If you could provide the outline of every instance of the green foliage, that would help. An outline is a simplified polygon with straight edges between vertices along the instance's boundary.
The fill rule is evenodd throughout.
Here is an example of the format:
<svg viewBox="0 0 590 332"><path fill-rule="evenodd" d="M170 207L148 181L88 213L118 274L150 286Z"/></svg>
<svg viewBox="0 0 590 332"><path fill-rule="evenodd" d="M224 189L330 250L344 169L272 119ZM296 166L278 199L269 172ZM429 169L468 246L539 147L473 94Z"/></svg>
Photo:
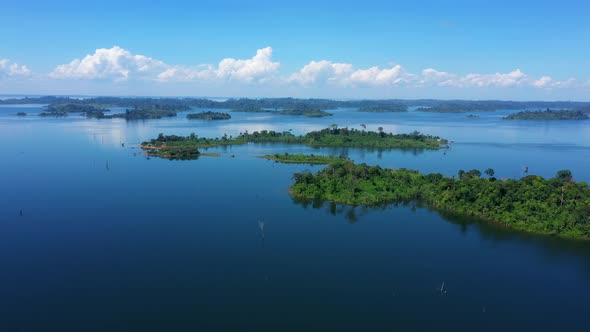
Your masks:
<svg viewBox="0 0 590 332"><path fill-rule="evenodd" d="M571 177L571 172L565 170L558 173L556 178L544 179L538 176L530 175L518 180L499 181L494 178L480 178L481 173L475 169L468 172L460 171L460 179L449 178L439 174L423 175L415 171L404 169L395 170L361 164L357 165L349 161L343 160L332 163L315 174L309 172L297 173L293 176L295 182L291 188L292 197L301 200L323 200L350 205L378 205L401 201L419 200L425 202L431 207L466 215L476 216L482 219L507 225L517 229L566 237L590 239L590 189L585 182L575 183ZM485 172L492 177L494 172Z"/></svg>
<svg viewBox="0 0 590 332"><path fill-rule="evenodd" d="M187 119L192 119L211 120L226 120L231 119L231 115L227 113L226 113L207 111L208 112L204 112L189 114L187 115Z"/></svg>
<svg viewBox="0 0 590 332"><path fill-rule="evenodd" d="M318 99L272 98L250 99L246 98L218 101L196 98L136 98L114 97L99 97L82 99L46 96L31 98L13 98L0 100L0 104L63 104L104 105L100 107L125 107L143 109L156 109L180 111L195 108L208 108L258 111L273 110L327 110L339 108L353 108L369 111L401 111L406 107L422 107L421 111L436 112L461 112L478 111L513 110L537 108L548 108L575 109L587 113L590 109L590 102L554 102L532 101L523 102L488 100L477 101L469 100L439 100L429 99L407 100L340 100Z"/></svg>
<svg viewBox="0 0 590 332"><path fill-rule="evenodd" d="M65 117L69 114L66 112L59 112L53 111L51 112L43 112L39 114L39 116L44 117Z"/></svg>
<svg viewBox="0 0 590 332"><path fill-rule="evenodd" d="M257 108L253 107L245 107L232 110L236 112L257 113L266 113L282 115L304 116L307 117L319 117L332 116L333 114L328 112L317 109L306 109L308 108L300 109L274 110Z"/></svg>
<svg viewBox="0 0 590 332"><path fill-rule="evenodd" d="M92 104L67 103L62 104L52 104L47 107L47 111L52 112L85 112L83 113L90 112L108 112L108 109L98 107Z"/></svg>
<svg viewBox="0 0 590 332"><path fill-rule="evenodd" d="M370 104L366 106L361 107L357 110L360 112L383 113L400 112L407 112L408 110L407 106L403 104L399 103L382 103L380 104L376 104L372 105Z"/></svg>
<svg viewBox="0 0 590 332"><path fill-rule="evenodd" d="M313 155L295 154L283 153L285 154L279 154L265 155L260 157L262 158L272 160L276 162L284 163L307 164L313 165L328 164L337 162L342 161L347 159L343 157Z"/></svg>
<svg viewBox="0 0 590 332"><path fill-rule="evenodd" d="M177 115L177 111L164 109L153 108L151 109L127 109L125 113L118 114L114 114L109 116L104 116L101 118L122 118L128 120L136 120L155 119L159 119L163 117L173 117Z"/></svg>
<svg viewBox="0 0 590 332"><path fill-rule="evenodd" d="M360 147L390 149L440 149L448 141L435 136L425 135L416 131L409 134L389 134L382 132L363 131L333 126L319 131L313 131L301 136L296 136L288 131L280 132L263 130L250 133L242 133L236 138L225 135L219 139L199 138L195 135L184 137L173 135L168 136L161 134L155 139L142 143L141 147L153 156L163 157L169 154L164 152L169 149L188 148L207 148L226 145L237 145L249 143L275 143L302 144L317 147Z"/></svg>
<svg viewBox="0 0 590 332"><path fill-rule="evenodd" d="M505 117L502 119L511 120L585 120L590 119L586 113L580 111L564 110L552 110L548 109L544 111L525 111L512 114Z"/></svg>

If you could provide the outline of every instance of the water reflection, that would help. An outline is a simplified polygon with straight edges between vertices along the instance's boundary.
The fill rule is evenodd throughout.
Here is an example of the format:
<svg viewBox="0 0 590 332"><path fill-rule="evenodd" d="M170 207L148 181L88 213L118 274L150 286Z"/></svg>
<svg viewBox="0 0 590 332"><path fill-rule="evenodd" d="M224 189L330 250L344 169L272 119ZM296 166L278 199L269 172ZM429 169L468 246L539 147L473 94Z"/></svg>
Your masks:
<svg viewBox="0 0 590 332"><path fill-rule="evenodd" d="M442 221L454 226L455 230L465 235L472 232L476 233L478 238L493 245L502 244L526 245L533 246L543 251L545 259L558 263L569 260L573 257L583 258L585 272L590 279L590 245L589 241L559 238L554 236L538 234L513 229L504 225L488 222L479 218L441 209L433 209L424 203L415 201L404 201L376 206L350 206L322 200L312 200L300 199L292 197L293 204L307 209L311 208L321 212L325 215L329 215L346 221L350 224L354 224L377 212L384 213L388 216L396 215L400 209L410 211L415 214L420 209L437 214Z"/></svg>

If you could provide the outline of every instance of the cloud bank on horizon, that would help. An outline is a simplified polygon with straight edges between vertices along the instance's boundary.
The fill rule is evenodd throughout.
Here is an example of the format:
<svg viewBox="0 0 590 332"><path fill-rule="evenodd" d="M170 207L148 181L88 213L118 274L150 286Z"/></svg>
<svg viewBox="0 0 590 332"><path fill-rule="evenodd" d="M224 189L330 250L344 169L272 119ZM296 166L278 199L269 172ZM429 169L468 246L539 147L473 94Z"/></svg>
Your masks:
<svg viewBox="0 0 590 332"><path fill-rule="evenodd" d="M100 48L82 58L58 65L49 73L34 73L26 66L0 58L0 80L19 80L92 81L109 82L113 84L124 82L152 82L159 85L177 83L193 83L215 84L220 87L226 84L234 84L250 86L298 87L302 89L312 89L317 87L346 88L378 88L385 89L406 88L419 89L427 87L432 88L526 88L550 90L572 88L590 89L590 82L580 82L573 78L565 80L557 80L547 75L539 77L530 77L518 68L506 73L474 73L463 75L427 68L417 73L408 72L402 65L398 64L383 68L378 66L359 68L350 63L341 63L328 60L312 60L297 71L290 73L281 72L281 63L272 59L273 49L269 47L258 49L253 57L246 59L224 58L217 64L199 64L192 66L169 64L162 60L139 54L134 54L118 45L110 48Z"/></svg>

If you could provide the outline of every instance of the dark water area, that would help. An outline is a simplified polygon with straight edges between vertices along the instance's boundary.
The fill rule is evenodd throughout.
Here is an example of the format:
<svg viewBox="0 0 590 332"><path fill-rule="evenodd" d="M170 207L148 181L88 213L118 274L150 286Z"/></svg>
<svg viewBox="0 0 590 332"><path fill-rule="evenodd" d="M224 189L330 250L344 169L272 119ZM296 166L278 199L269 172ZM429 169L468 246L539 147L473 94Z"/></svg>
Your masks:
<svg viewBox="0 0 590 332"><path fill-rule="evenodd" d="M292 173L307 169L315 171L323 166L277 164L257 157L269 153L309 153L346 155L358 162L453 175L460 169L494 168L498 177L520 178L526 165L532 175L553 176L558 169L570 169L578 181L590 181L590 121L535 122L501 120L509 111L475 113L481 118L465 118L465 114L436 114L417 112L398 114L372 114L336 109L332 117L317 119L262 114L232 113L232 120L211 122L185 119L186 111L174 118L129 122L120 119L93 120L74 115L65 118L17 117L16 112L40 113L42 105L0 106L0 266L0 331L195 331L236 330L281 331L433 330L442 331L553 330L586 331L590 302L590 243L528 234L423 207L415 202L372 208L294 202L288 194ZM209 149L222 155L218 158L206 157L191 161L171 161L145 157L136 145L161 133L213 137L263 129L302 133L334 124L358 128L362 124L375 131L381 125L386 131L405 132L416 130L454 140L450 149L442 151L387 151L260 144Z"/></svg>

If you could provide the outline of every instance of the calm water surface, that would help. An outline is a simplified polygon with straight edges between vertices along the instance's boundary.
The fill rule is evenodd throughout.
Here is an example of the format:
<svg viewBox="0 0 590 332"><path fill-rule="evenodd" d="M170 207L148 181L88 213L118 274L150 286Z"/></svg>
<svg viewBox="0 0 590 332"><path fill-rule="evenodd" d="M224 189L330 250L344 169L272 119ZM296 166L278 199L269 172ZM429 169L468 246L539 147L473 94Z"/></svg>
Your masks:
<svg viewBox="0 0 590 332"><path fill-rule="evenodd" d="M260 154L290 152L346 155L358 162L453 175L460 169L493 167L499 177L518 178L526 165L532 174L551 176L559 169L570 168L577 180L590 181L590 121L537 122L500 120L508 111L477 113L481 118L465 118L465 114L435 114L415 112L400 114L367 114L345 109L336 110L333 117L317 119L232 112L232 120L219 122L188 121L182 112L177 118L132 122L121 120L90 120L76 116L60 119L15 116L16 112L39 113L42 105L0 106L0 248L0 331L196 331L221 330L290 331L396 330L477 331L518 330L552 331L556 330L587 331L590 308L590 244L524 234L432 211L414 204L374 208L300 205L287 195L292 173L306 169L319 170L318 166L278 164L257 158ZM302 133L335 124L358 128L362 124L395 132L421 131L454 140L449 151L377 151L337 148L314 148L276 144L258 144L212 149L222 157L187 161L147 160L135 145L160 133L214 137L264 129Z"/></svg>

